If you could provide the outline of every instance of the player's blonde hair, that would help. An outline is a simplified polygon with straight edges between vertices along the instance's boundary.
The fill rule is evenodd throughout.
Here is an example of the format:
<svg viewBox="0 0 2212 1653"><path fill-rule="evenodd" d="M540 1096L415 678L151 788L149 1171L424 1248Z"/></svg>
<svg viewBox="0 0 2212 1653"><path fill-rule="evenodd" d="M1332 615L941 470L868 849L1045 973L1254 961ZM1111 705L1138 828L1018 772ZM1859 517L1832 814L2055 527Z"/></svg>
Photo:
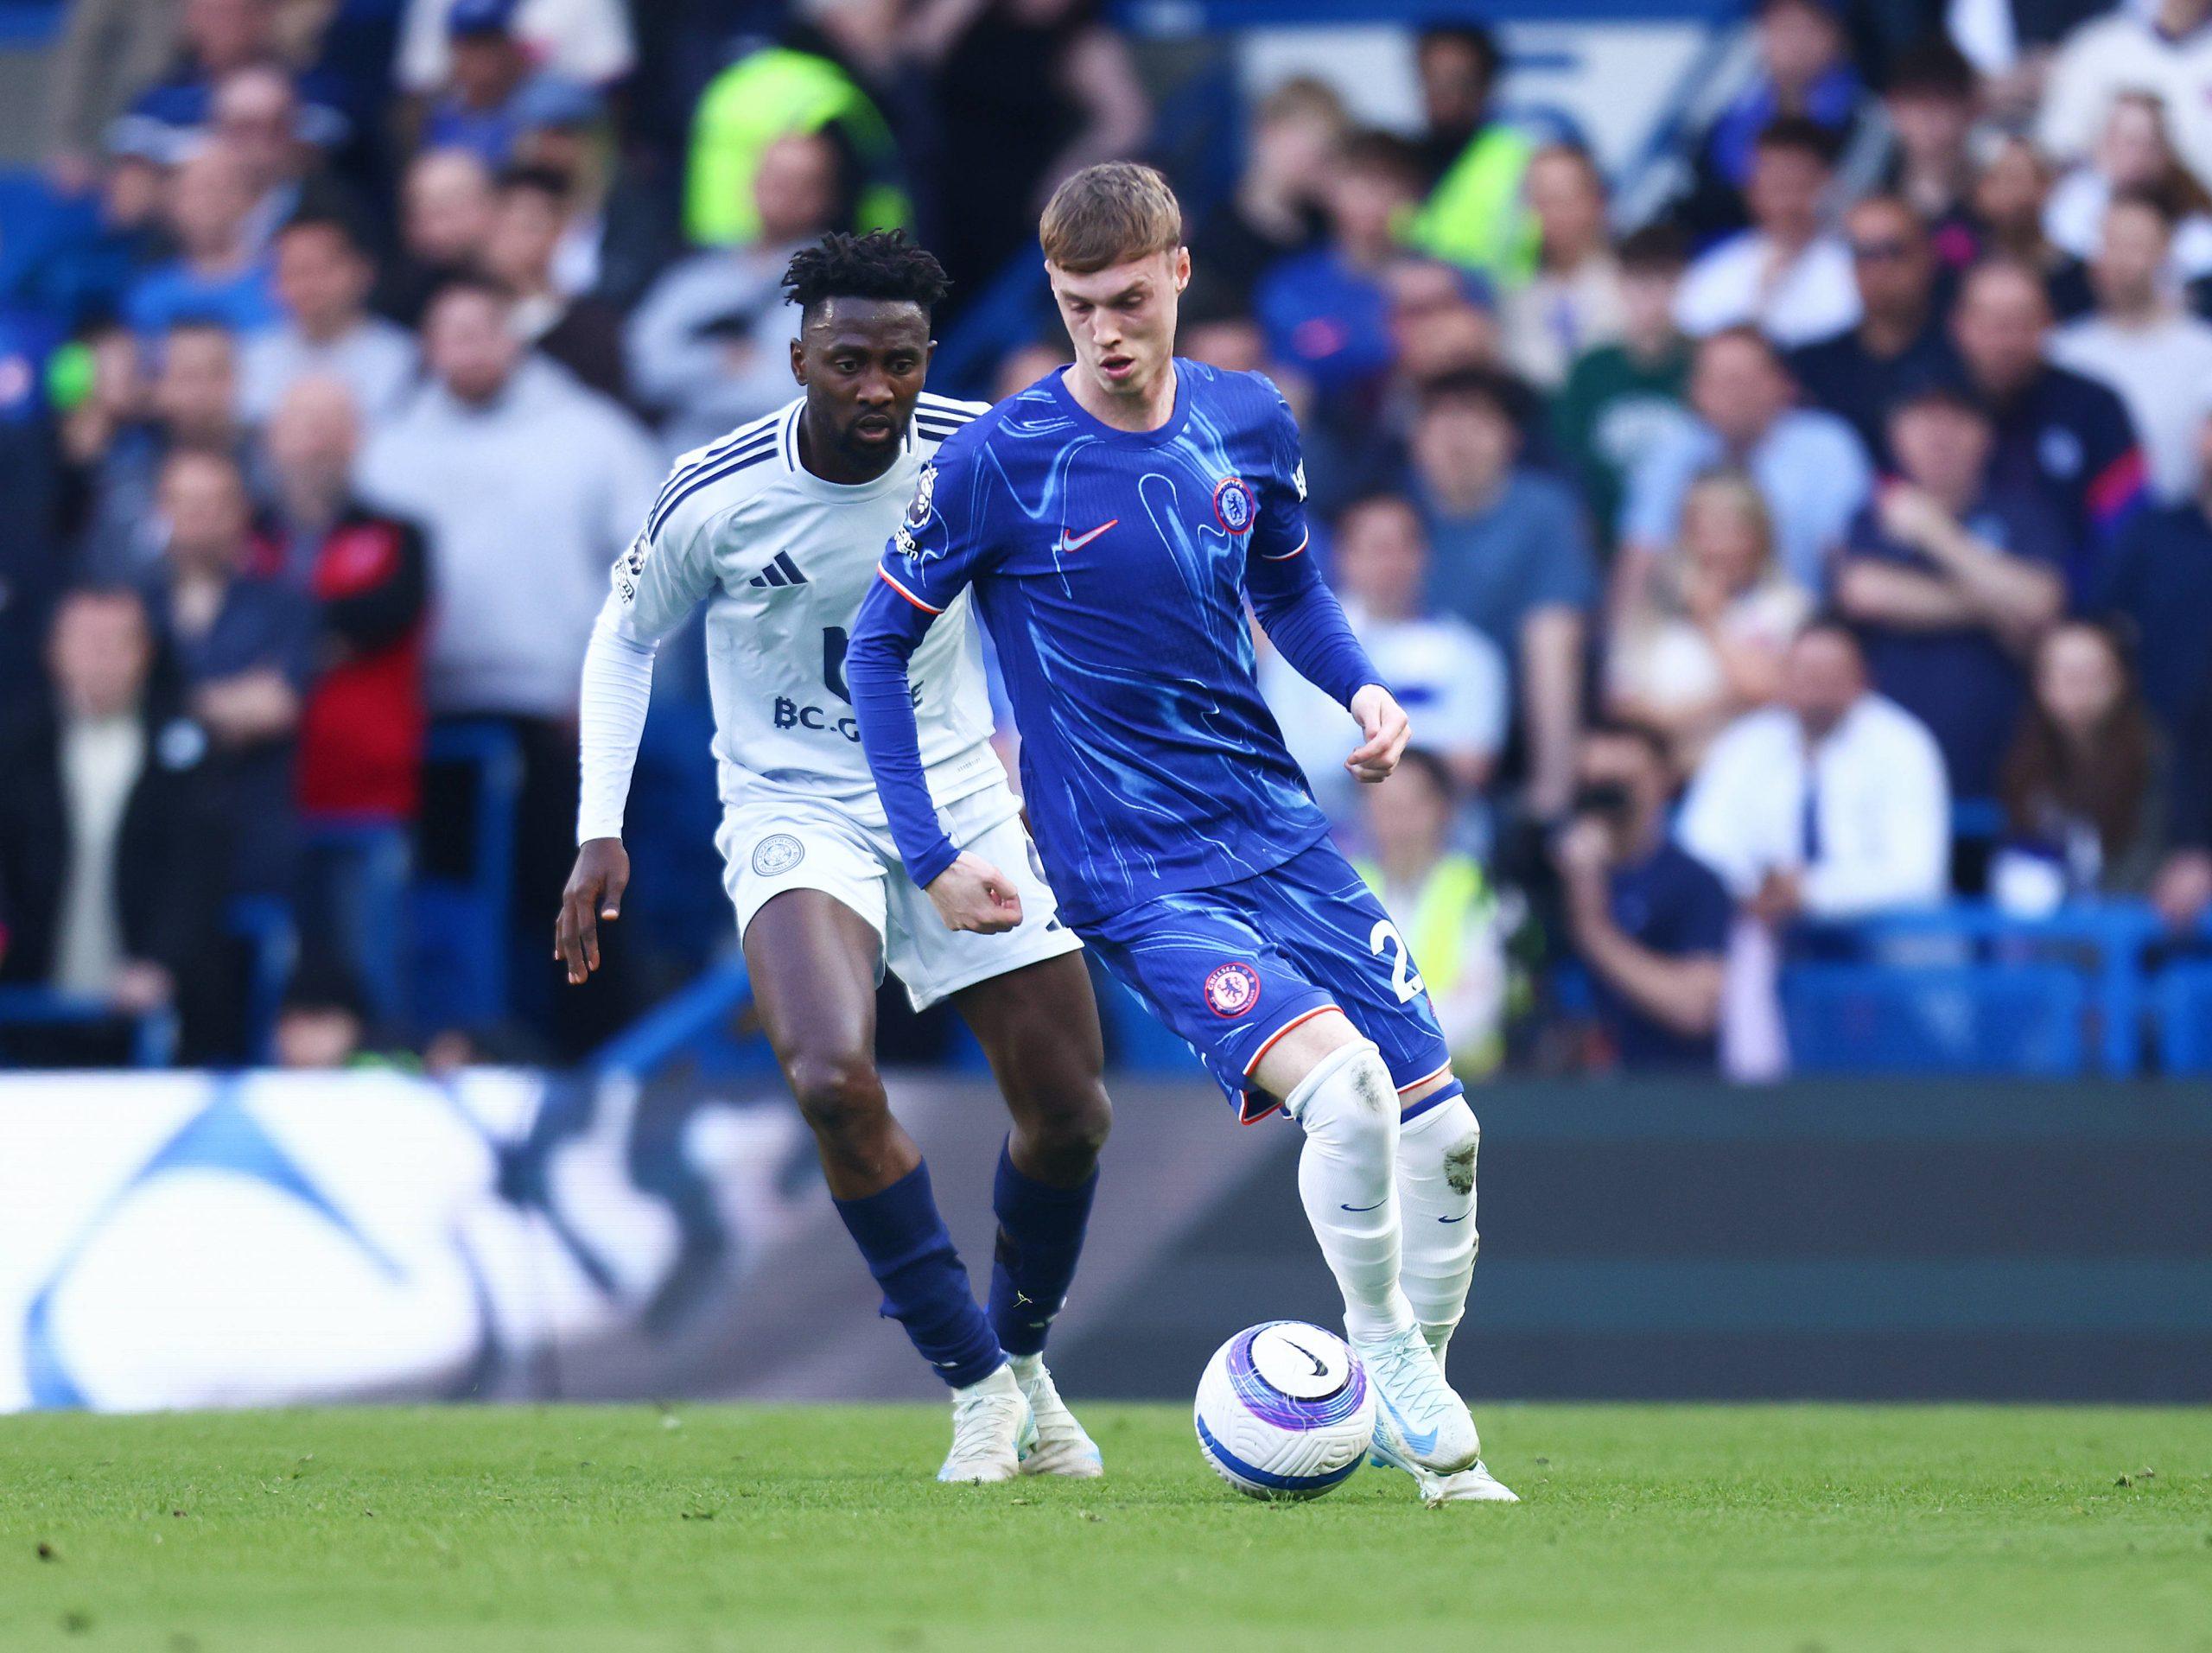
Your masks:
<svg viewBox="0 0 2212 1653"><path fill-rule="evenodd" d="M1134 162L1113 162L1089 166L1061 182L1048 201L1040 223L1039 239L1047 261L1074 274L1087 274L1160 252L1173 252L1184 244L1184 224L1180 205L1165 177L1154 168Z"/></svg>

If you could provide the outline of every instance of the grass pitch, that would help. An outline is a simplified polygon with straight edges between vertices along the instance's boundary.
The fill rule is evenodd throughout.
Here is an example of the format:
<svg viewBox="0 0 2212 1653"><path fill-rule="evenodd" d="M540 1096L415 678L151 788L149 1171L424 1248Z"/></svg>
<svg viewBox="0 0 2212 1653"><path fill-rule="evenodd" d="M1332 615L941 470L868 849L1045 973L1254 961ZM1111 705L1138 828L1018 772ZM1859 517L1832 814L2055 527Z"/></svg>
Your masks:
<svg viewBox="0 0 2212 1653"><path fill-rule="evenodd" d="M1370 1469L1314 1504L1264 1507L1231 1494L1204 1467L1179 1408L1085 1407L1110 1470L1107 1482L954 1490L928 1480L946 1439L942 1408L760 1408L389 1409L110 1419L65 1415L0 1419L0 1650L125 1649L183 1653L480 1650L973 1649L987 1636L1016 1649L1316 1647L1703 1650L2212 1650L2212 1411L1973 1408L1482 1407L1491 1464L1526 1503L1422 1510L1403 1477Z"/></svg>

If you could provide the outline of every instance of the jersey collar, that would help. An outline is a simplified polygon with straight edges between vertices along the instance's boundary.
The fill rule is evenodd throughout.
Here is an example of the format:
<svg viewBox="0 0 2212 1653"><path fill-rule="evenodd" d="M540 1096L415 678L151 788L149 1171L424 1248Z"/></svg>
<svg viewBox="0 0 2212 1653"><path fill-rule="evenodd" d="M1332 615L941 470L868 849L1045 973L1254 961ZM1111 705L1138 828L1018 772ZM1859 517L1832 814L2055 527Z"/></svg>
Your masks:
<svg viewBox="0 0 2212 1653"><path fill-rule="evenodd" d="M837 484L821 478L804 467L799 455L798 430L805 404L803 397L793 402L784 416L779 433L778 453L792 486L810 496L822 500L842 503L871 500L889 493L902 493L913 488L914 439L911 423L902 440L899 455L880 476L871 481L856 485Z"/></svg>
<svg viewBox="0 0 2212 1653"><path fill-rule="evenodd" d="M1072 369L1056 369L1047 374L1043 383L1066 416L1080 428L1098 439L1128 445L1161 446L1180 435L1187 419L1193 375L1200 370L1190 360L1178 357L1172 359L1177 381L1175 402L1169 419L1160 426L1147 431L1127 431L1103 423L1082 407L1066 385L1066 373Z"/></svg>

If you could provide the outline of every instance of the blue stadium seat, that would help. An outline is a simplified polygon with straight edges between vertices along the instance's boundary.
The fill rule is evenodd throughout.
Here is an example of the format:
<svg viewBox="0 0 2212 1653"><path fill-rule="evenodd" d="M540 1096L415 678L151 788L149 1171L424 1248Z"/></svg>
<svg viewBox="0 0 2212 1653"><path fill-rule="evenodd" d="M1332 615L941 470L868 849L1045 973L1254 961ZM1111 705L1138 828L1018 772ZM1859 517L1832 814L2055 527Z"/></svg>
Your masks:
<svg viewBox="0 0 2212 1653"><path fill-rule="evenodd" d="M2152 995L2158 1030L2158 1041L2161 1069L2167 1074L2212 1075L2212 961L2198 959L2171 964L2157 977Z"/></svg>
<svg viewBox="0 0 2212 1653"><path fill-rule="evenodd" d="M1921 968L1855 963L1803 965L1784 973L1781 994L1795 1072L1965 1073L2073 1077L2084 1071L2088 985L2081 971L2063 964L1972 964Z"/></svg>

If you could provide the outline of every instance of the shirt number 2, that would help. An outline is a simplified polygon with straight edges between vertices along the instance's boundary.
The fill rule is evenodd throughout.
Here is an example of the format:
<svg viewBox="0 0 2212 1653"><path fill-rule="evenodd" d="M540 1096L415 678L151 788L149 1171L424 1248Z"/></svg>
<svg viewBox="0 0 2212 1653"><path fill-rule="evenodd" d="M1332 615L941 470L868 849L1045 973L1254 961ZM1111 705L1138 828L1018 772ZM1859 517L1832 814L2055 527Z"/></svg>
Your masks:
<svg viewBox="0 0 2212 1653"><path fill-rule="evenodd" d="M1409 1001L1426 990L1423 978L1412 968L1409 950L1394 924L1386 919L1376 921L1370 933L1370 944L1371 953L1381 957L1388 949L1392 964L1392 985L1400 1003Z"/></svg>

